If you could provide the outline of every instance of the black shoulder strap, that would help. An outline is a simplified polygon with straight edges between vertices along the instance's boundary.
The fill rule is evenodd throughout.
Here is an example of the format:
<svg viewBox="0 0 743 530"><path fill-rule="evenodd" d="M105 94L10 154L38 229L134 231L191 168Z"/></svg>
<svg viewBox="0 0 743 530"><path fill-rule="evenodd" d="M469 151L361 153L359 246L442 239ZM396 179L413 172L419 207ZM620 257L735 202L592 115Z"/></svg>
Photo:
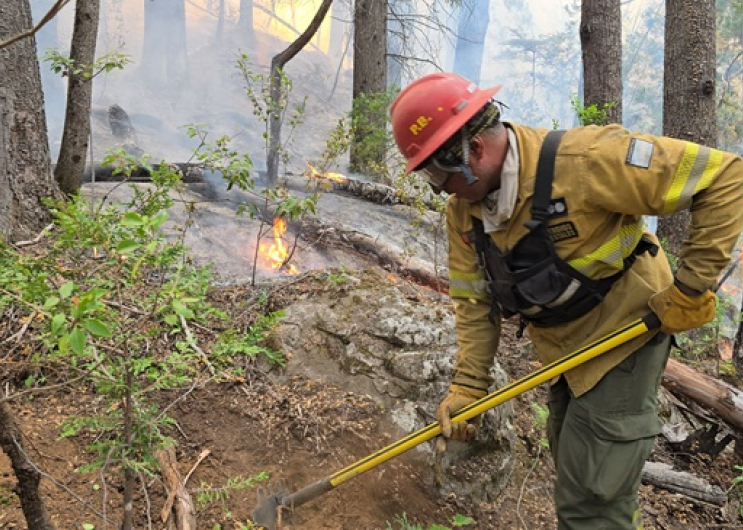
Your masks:
<svg viewBox="0 0 743 530"><path fill-rule="evenodd" d="M541 225L549 216L548 208L551 197L555 163L555 159L558 147L565 130L552 130L546 136L541 147L538 163L533 200L531 210L532 219L525 224L531 231Z"/></svg>

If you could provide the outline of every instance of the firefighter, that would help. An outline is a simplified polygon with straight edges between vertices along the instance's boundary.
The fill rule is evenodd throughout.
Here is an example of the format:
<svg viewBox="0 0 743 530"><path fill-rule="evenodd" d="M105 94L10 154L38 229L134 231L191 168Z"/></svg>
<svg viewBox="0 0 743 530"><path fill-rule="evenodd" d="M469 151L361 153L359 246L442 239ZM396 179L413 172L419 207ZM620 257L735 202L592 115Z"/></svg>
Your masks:
<svg viewBox="0 0 743 530"><path fill-rule="evenodd" d="M396 144L407 162L406 172L416 172L438 193L448 194L446 211L450 292L454 304L458 349L448 394L438 407L437 416L444 438L467 441L477 435L480 419L452 423L451 415L487 394L503 319L515 315L524 325L542 363L550 363L654 310L661 322L661 331L650 331L573 369L550 383L548 437L556 468L555 501L559 530L643 529L638 497L641 471L662 425L657 413L657 392L669 353L672 334L701 326L714 318L716 308L715 281L728 262L743 224L743 161L736 155L681 140L631 132L618 125L581 127L557 133L500 120L499 106L492 100L501 87L482 89L463 78L446 72L424 76L404 88L389 110ZM668 215L682 209L691 209L691 223L674 274L655 236L644 229L642 215Z"/></svg>

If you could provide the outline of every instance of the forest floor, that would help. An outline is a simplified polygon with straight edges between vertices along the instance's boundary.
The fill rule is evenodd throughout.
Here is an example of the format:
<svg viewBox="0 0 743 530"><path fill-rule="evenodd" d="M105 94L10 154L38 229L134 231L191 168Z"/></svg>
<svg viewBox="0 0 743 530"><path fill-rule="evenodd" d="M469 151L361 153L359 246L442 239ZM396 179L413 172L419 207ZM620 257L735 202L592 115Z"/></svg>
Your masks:
<svg viewBox="0 0 743 530"><path fill-rule="evenodd" d="M177 423L169 434L177 441L178 468L196 505L198 529L252 529L250 519L257 492L245 479L267 471L272 481L284 479L293 491L331 474L406 434L390 423L383 410L368 396L346 391L317 380L285 375L258 362L247 363L244 380L217 384L188 391L180 400L165 392L159 397ZM513 428L515 435L515 464L506 488L494 502L477 505L462 497L438 495L431 464L423 453L411 451L339 486L284 518L281 528L353 530L427 529L435 524L451 527L455 515L473 518L467 529L556 529L551 497L554 474L538 404L544 405L544 387L516 398ZM66 419L98 407L99 396L80 388L27 396L11 401L30 458L44 473L42 492L57 529L89 529L118 528L121 512L121 478L78 472L91 440L80 437L60 439L58 426ZM698 458L685 459L684 468L730 492L730 501L723 508L692 501L686 497L644 484L640 492L646 530L743 528L738 499L732 484L737 474L731 449L711 462ZM162 522L160 512L168 496L159 475L140 480L135 501L136 529L171 528ZM27 529L15 492L15 478L6 458L0 454L0 529ZM534 359L508 353L523 350L526 339L515 339L515 326L506 323L500 357L504 368L513 379L527 374L537 367ZM210 301L230 313L236 326L249 317L237 300L247 300L250 287L215 287ZM295 278L271 301L273 310L290 301L304 286ZM652 460L683 465L659 437ZM12 394L24 388L7 388Z"/></svg>

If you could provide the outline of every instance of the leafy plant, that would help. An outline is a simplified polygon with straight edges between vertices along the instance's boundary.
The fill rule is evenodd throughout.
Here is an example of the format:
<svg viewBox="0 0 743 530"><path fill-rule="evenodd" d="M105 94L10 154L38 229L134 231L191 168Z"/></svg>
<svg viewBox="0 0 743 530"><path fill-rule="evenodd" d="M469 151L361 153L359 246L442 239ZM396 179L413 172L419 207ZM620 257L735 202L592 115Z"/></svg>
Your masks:
<svg viewBox="0 0 743 530"><path fill-rule="evenodd" d="M350 115L352 135L354 140L351 146L351 170L358 171L375 175L381 180L390 175L389 160L387 154L394 145L392 134L388 127L388 110L399 89L391 89L383 93L360 94L354 98Z"/></svg>
<svg viewBox="0 0 743 530"><path fill-rule="evenodd" d="M549 415L549 411L548 407L537 402L532 401L530 405L532 412L532 424L535 430L541 434L538 442L541 447L545 449L549 449L549 442L543 435L546 431Z"/></svg>
<svg viewBox="0 0 743 530"><path fill-rule="evenodd" d="M0 312L9 306L28 323L24 330L33 341L27 363L33 372L24 378L29 389L52 380L82 384L95 390L100 402L87 414L72 417L60 425L60 436L87 439L91 458L76 470L81 473L99 470L101 475L119 473L123 476L123 503L132 503L136 476L152 476L158 468L155 451L175 444L169 434L173 421L156 399L163 390L176 391L188 385L203 384L246 354L264 355L273 362L282 362L278 354L260 344L280 314L267 314L243 334L233 332L219 340L210 356L208 347L202 348L190 328L226 322L226 315L214 308L206 298L211 279L209 268L192 266L186 258L182 240L167 241L162 230L169 217L165 209L173 203L170 195L182 184L176 171L164 164L153 167L153 187L133 190L132 197L126 204L92 204L80 195L69 202L48 202L55 223L50 246L25 254L0 242ZM114 162L125 176L136 161L124 158Z"/></svg>
<svg viewBox="0 0 743 530"><path fill-rule="evenodd" d="M571 102L571 106L577 115L580 124L584 126L589 125L607 125L608 111L612 108L616 106L616 102L612 102L606 103L600 108L595 104L585 107L580 99L577 95L573 95Z"/></svg>
<svg viewBox="0 0 743 530"><path fill-rule="evenodd" d="M131 62L130 56L116 52L109 52L99 58L92 64L78 64L68 55L63 54L54 49L47 49L42 59L45 62L49 63L51 70L55 73L63 76L80 75L86 79L91 79L102 73L108 73L115 69L122 69Z"/></svg>

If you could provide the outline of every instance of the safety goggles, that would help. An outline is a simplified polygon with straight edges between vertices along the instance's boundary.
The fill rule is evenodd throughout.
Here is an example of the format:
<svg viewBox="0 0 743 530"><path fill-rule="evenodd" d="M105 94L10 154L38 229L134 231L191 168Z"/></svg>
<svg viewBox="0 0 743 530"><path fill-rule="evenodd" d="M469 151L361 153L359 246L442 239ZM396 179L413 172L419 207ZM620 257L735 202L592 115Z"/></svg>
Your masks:
<svg viewBox="0 0 743 530"><path fill-rule="evenodd" d="M462 162L448 152L442 156L442 154L435 154L428 159L428 163L416 170L417 173L432 186L436 188L443 188L446 183L453 174L462 172Z"/></svg>

